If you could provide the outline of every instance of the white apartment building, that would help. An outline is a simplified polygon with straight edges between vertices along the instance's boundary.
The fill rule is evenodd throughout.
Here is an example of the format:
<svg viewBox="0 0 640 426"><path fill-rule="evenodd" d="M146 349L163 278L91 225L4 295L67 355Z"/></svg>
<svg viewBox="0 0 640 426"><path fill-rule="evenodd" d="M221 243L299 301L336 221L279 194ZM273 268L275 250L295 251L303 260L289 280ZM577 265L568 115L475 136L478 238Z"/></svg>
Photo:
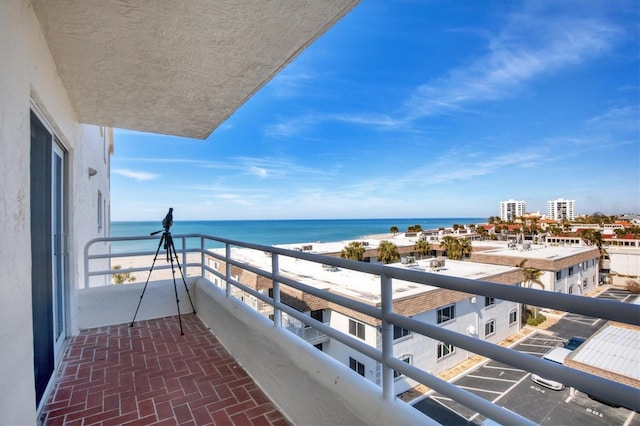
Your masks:
<svg viewBox="0 0 640 426"><path fill-rule="evenodd" d="M394 311L421 321L496 343L520 330L520 307L518 303L393 280ZM280 258L280 271L294 280L376 306L381 300L379 278L368 274L328 267L299 260ZM382 349L382 337L379 320L333 305L307 294L281 289L281 298L284 303L343 333L348 334L377 349ZM434 374L438 374L464 361L473 354L438 341L395 327L394 332L394 356ZM382 386L382 370L380 364L339 341L310 328L300 321L283 313L283 326L377 385ZM389 265L401 268L407 268L451 276L489 281L509 285L520 285L521 276L519 268L513 266L495 265L445 259L445 265L436 271L430 267L431 259L422 259L408 265L400 263ZM270 281L258 278L254 273L234 267L232 273L232 279L271 296ZM266 254L250 250L234 250L232 257L260 268L269 269L272 260ZM273 314L271 307L245 292L234 288L235 296L265 315ZM410 389L417 383L399 375L394 386L397 394ZM345 246L346 242L313 244L314 252L334 252L336 244ZM227 265L209 257L207 264L223 274ZM213 274L208 273L207 278L221 287L225 284ZM374 246L379 242L371 240L369 245Z"/></svg>
<svg viewBox="0 0 640 426"><path fill-rule="evenodd" d="M533 288L568 294L584 294L596 288L599 282L599 264L600 252L596 246L587 246L581 239L573 237L557 242L553 237L549 237L546 242L538 244L527 242L523 244L509 247L506 243L501 242L485 241L473 243L474 251L471 256L471 261L503 265L517 265L524 260L526 260L525 266L538 269L543 272L540 278L543 287L534 283Z"/></svg>
<svg viewBox="0 0 640 426"><path fill-rule="evenodd" d="M565 220L575 220L576 215L575 204L575 200L566 200L561 198L554 200L549 200L547 203L547 219L558 220L562 221Z"/></svg>
<svg viewBox="0 0 640 426"><path fill-rule="evenodd" d="M500 216L501 220L506 221L510 221L514 220L518 217L524 216L526 209L526 201L518 201L511 199L509 201L500 201Z"/></svg>

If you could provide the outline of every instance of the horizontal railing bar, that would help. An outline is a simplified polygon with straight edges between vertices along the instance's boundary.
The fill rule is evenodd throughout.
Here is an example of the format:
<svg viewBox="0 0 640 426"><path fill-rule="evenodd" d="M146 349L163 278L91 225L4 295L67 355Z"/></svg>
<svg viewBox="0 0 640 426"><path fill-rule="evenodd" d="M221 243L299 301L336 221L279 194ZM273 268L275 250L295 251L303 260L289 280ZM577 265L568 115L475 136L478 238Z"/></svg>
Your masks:
<svg viewBox="0 0 640 426"><path fill-rule="evenodd" d="M557 380L589 394L597 394L611 395L615 401L621 402L624 406L640 412L640 390L627 385L602 378L559 364L546 361L534 356L523 353L441 327L412 319L392 312L385 319L394 324L416 332L424 336L449 344L526 371Z"/></svg>
<svg viewBox="0 0 640 426"><path fill-rule="evenodd" d="M417 381L467 407L472 409L485 416L506 425L538 425L536 423L492 402L437 377L396 358L392 358L388 363L390 367L403 374Z"/></svg>
<svg viewBox="0 0 640 426"><path fill-rule="evenodd" d="M329 256L286 249L280 247L268 246L201 234L185 234L176 236L180 238L199 238L252 249L279 254L290 257L349 269L376 275L385 275L397 279L474 294L478 294L521 303L534 306L543 307L636 325L640 326L640 306L632 304L622 304L616 301L596 299L573 295L561 294L542 290L532 289L463 278L451 277L423 271L417 271L384 265L361 262ZM89 241L85 247L85 255L88 256L88 247L95 242L114 241L123 241L141 239L152 239L158 237L101 237ZM224 256L219 259L224 260Z"/></svg>
<svg viewBox="0 0 640 426"><path fill-rule="evenodd" d="M259 268L240 260L219 253L223 248L204 248L206 241L255 250L288 257L424 285L478 295L581 314L640 326L640 307L630 303L554 293L547 291L446 276L440 274L385 265L360 262L314 253L238 241L201 234L185 234L172 237L180 240L182 247L177 251L186 259L186 253L201 253L201 262L180 265L198 267L261 301L342 343L388 368L392 368L473 409L485 416L506 423L530 423L530 421L394 357L384 360L380 350L354 337L318 321L303 313L209 267L204 261L206 255L279 283L380 320L383 314L379 303L372 305L297 281L284 275ZM593 395L607 395L626 407L640 412L640 391L635 388L561 365L554 364L532 356L457 332L390 312L384 315L385 321L413 332L469 351L523 370L558 380L579 390ZM91 240L85 246L85 277L89 276L130 272L148 271L150 268L134 268L88 272L88 260L149 255L156 252L133 252L89 255L90 246L97 242L156 240L161 236L143 237L102 237ZM200 248L185 248L188 239L200 239ZM171 269L169 264L156 269ZM165 250L156 253L166 256Z"/></svg>
<svg viewBox="0 0 640 426"><path fill-rule="evenodd" d="M435 273L406 269L380 264L361 262L329 256L286 249L280 247L266 246L219 238L213 238L214 240L257 250L271 252L290 257L349 269L376 275L386 275L392 278L474 294L478 294L521 303L534 306L538 306L631 324L640 326L640 309L637 305L629 304L622 305L615 301L596 299L580 296L556 293L547 291L493 283L477 280L446 276Z"/></svg>

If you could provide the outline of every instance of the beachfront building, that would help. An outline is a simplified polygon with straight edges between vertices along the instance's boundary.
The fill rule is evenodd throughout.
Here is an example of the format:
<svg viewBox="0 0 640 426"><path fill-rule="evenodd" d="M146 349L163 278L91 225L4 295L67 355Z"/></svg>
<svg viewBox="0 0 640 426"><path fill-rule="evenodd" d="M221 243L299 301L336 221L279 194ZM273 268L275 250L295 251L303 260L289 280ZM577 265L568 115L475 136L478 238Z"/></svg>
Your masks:
<svg viewBox="0 0 640 426"><path fill-rule="evenodd" d="M520 304L495 298L447 290L394 280L393 293L393 311L422 322L438 326L494 343L498 343L520 330ZM280 263L280 269L288 277L310 286L377 306L382 302L376 276L297 260L289 259ZM280 299L288 305L337 330L350 335L377 349L382 348L381 322L377 319L319 299L307 293L284 287ZM411 332L396 326L394 330L394 355L405 362L436 374L443 372L473 356L470 352ZM381 364L337 340L310 328L294 317L283 315L283 326L309 343L377 385L382 386ZM456 277L469 278L513 286L521 285L522 274L517 267L430 258L395 264L390 266ZM231 272L232 279L248 287L272 297L272 283L249 270L233 266ZM232 252L233 258L260 269L270 269L272 259L270 255L255 250L241 249ZM244 291L235 288L233 295L268 317L273 315L273 308ZM313 253L323 254L334 253L337 246L344 246L347 242L313 243ZM415 381L397 374L394 387L397 393L407 391L416 385ZM222 274L226 271L226 264L209 256L208 265ZM223 288L225 283L213 273L208 273L207 278ZM380 241L371 239L368 246L377 246ZM306 245L281 246L287 248L298 248Z"/></svg>
<svg viewBox="0 0 640 426"><path fill-rule="evenodd" d="M507 201L500 201L500 219L503 221L512 221L520 217L524 216L526 211L526 201L518 201L511 199Z"/></svg>
<svg viewBox="0 0 640 426"><path fill-rule="evenodd" d="M560 221L570 221L575 220L576 213L575 204L575 200L566 200L562 198L552 200L547 201L547 219L550 219Z"/></svg>
<svg viewBox="0 0 640 426"><path fill-rule="evenodd" d="M569 294L585 294L595 289L599 284L599 263L600 253L597 247L587 245L579 238L567 238L558 243L553 237L547 237L545 243L535 244L526 240L523 244L509 245L501 242L485 241L476 243L470 258L471 262L478 262L502 265L519 265L522 261L526 261L524 266L539 269L543 273L540 279L543 285L535 284L531 288L538 288L554 292Z"/></svg>

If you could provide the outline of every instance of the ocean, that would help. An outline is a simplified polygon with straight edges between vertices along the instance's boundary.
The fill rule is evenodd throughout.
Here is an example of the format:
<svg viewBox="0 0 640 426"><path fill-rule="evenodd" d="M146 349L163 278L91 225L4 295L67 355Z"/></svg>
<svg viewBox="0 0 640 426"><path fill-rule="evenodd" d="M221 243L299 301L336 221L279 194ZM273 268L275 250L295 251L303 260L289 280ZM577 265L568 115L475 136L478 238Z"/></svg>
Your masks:
<svg viewBox="0 0 640 426"><path fill-rule="evenodd" d="M213 221L175 221L170 230L177 250L180 249L179 242L175 237L180 234L203 234L258 244L267 245L296 243L340 241L361 238L367 235L389 233L390 227L395 226L402 232L412 225L420 225L424 230L450 226L457 224L485 223L487 218L404 218L400 219L341 219L319 220L235 220ZM148 236L153 232L163 230L161 220L156 221L111 222L111 237ZM136 242L117 242L112 244L113 253L129 251L156 250L158 243L154 239ZM198 241L187 242L188 248L197 247ZM208 248L222 247L212 242Z"/></svg>

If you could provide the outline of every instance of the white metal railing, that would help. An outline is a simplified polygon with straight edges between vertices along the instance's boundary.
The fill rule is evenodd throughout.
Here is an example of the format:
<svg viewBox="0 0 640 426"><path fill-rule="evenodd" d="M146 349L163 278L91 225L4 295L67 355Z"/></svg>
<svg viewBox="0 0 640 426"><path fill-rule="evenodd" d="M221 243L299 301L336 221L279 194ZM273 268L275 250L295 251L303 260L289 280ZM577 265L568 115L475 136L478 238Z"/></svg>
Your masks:
<svg viewBox="0 0 640 426"><path fill-rule="evenodd" d="M236 287L273 306L274 310L273 320L276 327L282 327L281 313L284 312L315 330L341 342L382 364L382 393L385 398L394 398L394 370L409 377L489 418L504 424L533 424L529 420L445 381L393 356L393 333L394 325L523 370L556 380L591 395L604 395L635 411L640 411L640 391L636 388L558 364L547 362L539 358L453 331L394 313L392 306L392 291L394 279L506 300L640 326L640 306L628 303L577 296L461 278L451 277L414 270L361 262L198 234L186 234L172 237L182 243L176 251L181 254L185 277L187 267L200 268L203 279L207 271L226 282L226 296L231 297L231 288ZM310 286L281 274L278 261L281 256L372 274L380 277L381 305L375 306ZM290 307L280 301L280 283L382 321L382 349L373 347ZM91 246L99 242L128 241L154 239L153 237L121 237L117 238L99 238L89 241L85 248L85 283L90 276L147 270L143 268L89 270L90 260L153 254L157 252L138 252L90 255ZM231 276L233 265L271 280L273 284L273 299L241 283ZM271 270L264 270L232 257L232 247L248 248L271 254L272 260ZM205 261L206 255L224 262L227 270L224 274L208 266ZM200 262L187 264L187 253L200 253ZM224 254L206 248L207 243L225 247ZM187 248L187 239L199 241L199 248Z"/></svg>

